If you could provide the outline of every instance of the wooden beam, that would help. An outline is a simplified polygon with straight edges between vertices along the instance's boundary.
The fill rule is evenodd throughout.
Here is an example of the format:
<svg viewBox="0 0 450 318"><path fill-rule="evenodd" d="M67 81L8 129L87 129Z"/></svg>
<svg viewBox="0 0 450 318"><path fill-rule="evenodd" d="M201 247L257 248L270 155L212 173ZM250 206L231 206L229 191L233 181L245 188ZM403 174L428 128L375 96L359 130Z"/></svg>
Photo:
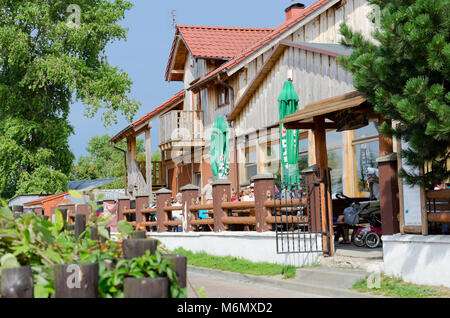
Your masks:
<svg viewBox="0 0 450 318"><path fill-rule="evenodd" d="M379 143L380 157L386 156L387 155L393 152L393 139L384 135L380 132L379 133ZM392 124L393 123L389 120L384 119L380 114L379 119L379 125L380 125L385 122L389 125L391 126Z"/></svg>
<svg viewBox="0 0 450 318"><path fill-rule="evenodd" d="M330 191L331 187L329 183L331 179L329 175L328 164L328 157L326 141L325 116L314 117L314 128L313 133L314 133L316 164L319 170L319 175L322 180L327 179L327 188L324 183L320 183L321 194L320 199L321 210L316 213L321 213L322 227L323 231L330 233L330 237L328 239L324 236L323 243L324 248L330 246L330 256L334 255L333 225L332 218L332 200Z"/></svg>
<svg viewBox="0 0 450 318"><path fill-rule="evenodd" d="M286 129L309 129L313 130L315 127L314 123L307 123L297 122L294 122L290 123L286 123L285 125ZM337 127L335 123L325 122L324 125L325 129L337 129Z"/></svg>
<svg viewBox="0 0 450 318"><path fill-rule="evenodd" d="M146 161L146 181L148 189L150 200L152 197L152 172L151 151L151 132L152 124L150 121L148 128L145 133L145 141Z"/></svg>
<svg viewBox="0 0 450 318"><path fill-rule="evenodd" d="M186 72L183 70L171 70L171 73L174 74L183 74Z"/></svg>

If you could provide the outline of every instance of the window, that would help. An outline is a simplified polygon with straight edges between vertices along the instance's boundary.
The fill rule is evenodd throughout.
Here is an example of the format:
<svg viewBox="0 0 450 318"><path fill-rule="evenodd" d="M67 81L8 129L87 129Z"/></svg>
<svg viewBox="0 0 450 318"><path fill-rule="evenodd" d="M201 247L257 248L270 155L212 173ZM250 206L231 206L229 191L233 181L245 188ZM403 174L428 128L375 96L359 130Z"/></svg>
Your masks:
<svg viewBox="0 0 450 318"><path fill-rule="evenodd" d="M217 102L218 107L224 106L229 104L229 88L223 85L217 85L218 89L217 94L218 92L218 104Z"/></svg>
<svg viewBox="0 0 450 318"><path fill-rule="evenodd" d="M246 148L245 155L245 180L250 181L251 178L257 174L257 167L256 152L256 148L257 147L254 146Z"/></svg>
<svg viewBox="0 0 450 318"><path fill-rule="evenodd" d="M331 170L330 174L331 182L331 190L332 194L343 192L343 135L341 132L331 131L326 134L327 142L328 165Z"/></svg>
<svg viewBox="0 0 450 318"><path fill-rule="evenodd" d="M309 167L308 150L308 138L303 138L305 139L300 139L299 144L299 171L300 173L305 169Z"/></svg>
<svg viewBox="0 0 450 318"><path fill-rule="evenodd" d="M270 173L277 177L280 176L281 172L280 150L280 146L279 142L270 142L266 144L265 148L266 152L265 157L265 162L263 163L265 172Z"/></svg>
<svg viewBox="0 0 450 318"><path fill-rule="evenodd" d="M356 193L360 195L366 195L369 191L367 181L374 173L368 168L378 168L376 160L379 156L379 137L376 122L372 122L367 126L363 127L355 131L355 138L353 141L353 145L354 157L356 161L355 165L357 178L356 187Z"/></svg>

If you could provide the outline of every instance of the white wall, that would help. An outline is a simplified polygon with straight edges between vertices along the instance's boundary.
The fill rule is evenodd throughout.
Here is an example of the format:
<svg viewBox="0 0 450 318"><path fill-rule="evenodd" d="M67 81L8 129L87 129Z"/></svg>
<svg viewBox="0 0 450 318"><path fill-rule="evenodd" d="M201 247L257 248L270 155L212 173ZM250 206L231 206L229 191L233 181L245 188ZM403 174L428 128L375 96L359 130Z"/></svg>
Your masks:
<svg viewBox="0 0 450 318"><path fill-rule="evenodd" d="M205 232L175 233L147 233L153 238L157 239L163 243L170 251L180 247L193 252L205 252L208 254L216 256L227 256L240 257L253 262L266 262L284 265L307 266L318 264L321 253L289 254L277 254L276 245L276 237L274 232L257 233L255 232L221 232L217 233L211 232ZM319 248L321 244L321 236L316 236ZM310 247L309 234L306 241L306 245ZM312 235L314 247L314 240L316 237Z"/></svg>
<svg viewBox="0 0 450 318"><path fill-rule="evenodd" d="M400 277L405 281L410 283L450 287L450 236L440 235L432 235L428 236L416 235L404 235L399 234L391 236L383 236L384 267L383 270L387 275L395 277Z"/></svg>

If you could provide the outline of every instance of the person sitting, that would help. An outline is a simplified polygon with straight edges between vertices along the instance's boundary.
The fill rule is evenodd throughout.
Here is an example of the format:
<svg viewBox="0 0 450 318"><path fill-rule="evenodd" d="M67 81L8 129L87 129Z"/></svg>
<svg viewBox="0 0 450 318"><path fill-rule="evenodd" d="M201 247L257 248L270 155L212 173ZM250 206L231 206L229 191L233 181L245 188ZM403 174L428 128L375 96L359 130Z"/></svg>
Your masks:
<svg viewBox="0 0 450 318"><path fill-rule="evenodd" d="M201 192L202 196L204 196L204 198L206 202L206 204L212 204L213 202L213 194L212 185L214 181L215 180L211 177L209 178L208 179L208 184L204 186Z"/></svg>
<svg viewBox="0 0 450 318"><path fill-rule="evenodd" d="M178 210L173 210L172 213L172 220L175 221L182 221L182 217L183 211L182 209ZM180 193L179 192L176 196L176 201L171 205L177 207L182 207L182 194ZM182 231L182 227L177 227L177 231L180 232Z"/></svg>

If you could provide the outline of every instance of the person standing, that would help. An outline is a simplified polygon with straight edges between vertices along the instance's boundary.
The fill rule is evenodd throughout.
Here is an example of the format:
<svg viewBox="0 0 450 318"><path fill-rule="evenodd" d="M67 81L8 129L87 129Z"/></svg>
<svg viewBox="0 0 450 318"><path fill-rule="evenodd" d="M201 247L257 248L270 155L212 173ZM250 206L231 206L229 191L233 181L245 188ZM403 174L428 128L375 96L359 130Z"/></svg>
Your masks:
<svg viewBox="0 0 450 318"><path fill-rule="evenodd" d="M208 184L204 186L201 193L204 198L206 202L206 204L212 204L213 202L213 192L212 185L214 180L211 176L209 179L208 177Z"/></svg>

